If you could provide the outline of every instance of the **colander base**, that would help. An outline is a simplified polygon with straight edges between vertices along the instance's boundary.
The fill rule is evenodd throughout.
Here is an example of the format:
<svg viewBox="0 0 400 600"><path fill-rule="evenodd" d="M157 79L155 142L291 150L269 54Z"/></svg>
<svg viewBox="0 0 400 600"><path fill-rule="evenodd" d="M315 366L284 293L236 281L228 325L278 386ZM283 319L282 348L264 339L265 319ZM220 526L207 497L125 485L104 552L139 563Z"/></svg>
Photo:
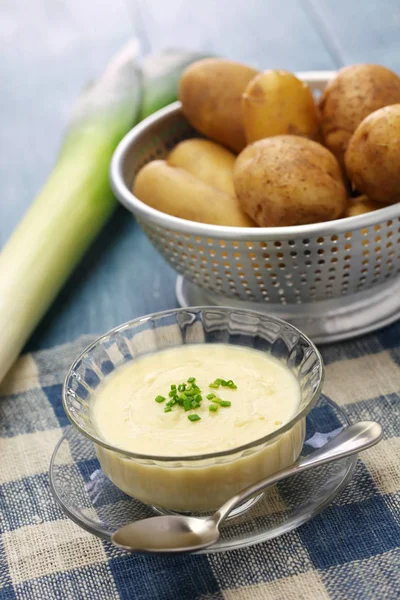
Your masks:
<svg viewBox="0 0 400 600"><path fill-rule="evenodd" d="M396 282L391 281L378 287L347 296L303 304L285 305L268 303L248 302L219 295L200 287L189 281L182 276L178 276L176 283L176 296L180 307L207 306L215 305L220 306L239 307L267 313L288 321L297 327L307 335L316 343L321 344L344 340L368 333L388 325L400 318L400 278Z"/></svg>

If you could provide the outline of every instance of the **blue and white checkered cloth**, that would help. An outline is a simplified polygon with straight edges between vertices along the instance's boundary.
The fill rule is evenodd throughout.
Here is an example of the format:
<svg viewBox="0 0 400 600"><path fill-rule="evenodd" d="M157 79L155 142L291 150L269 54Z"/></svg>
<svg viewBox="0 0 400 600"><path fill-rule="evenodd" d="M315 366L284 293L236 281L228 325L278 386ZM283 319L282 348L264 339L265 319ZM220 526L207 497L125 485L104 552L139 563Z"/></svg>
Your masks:
<svg viewBox="0 0 400 600"><path fill-rule="evenodd" d="M48 466L54 448L68 422L61 405L62 380L70 363L90 340L84 337L75 343L22 357L0 387L0 599L109 600L113 599L158 600L224 599L229 600L394 600L400 596L400 325L396 324L376 334L323 348L327 374L324 392L343 407L351 420L372 419L382 422L386 438L377 446L363 453L351 483L337 500L321 514L300 528L274 540L245 549L218 554L166 557L127 554L82 530L65 516L54 502L49 489Z"/></svg>

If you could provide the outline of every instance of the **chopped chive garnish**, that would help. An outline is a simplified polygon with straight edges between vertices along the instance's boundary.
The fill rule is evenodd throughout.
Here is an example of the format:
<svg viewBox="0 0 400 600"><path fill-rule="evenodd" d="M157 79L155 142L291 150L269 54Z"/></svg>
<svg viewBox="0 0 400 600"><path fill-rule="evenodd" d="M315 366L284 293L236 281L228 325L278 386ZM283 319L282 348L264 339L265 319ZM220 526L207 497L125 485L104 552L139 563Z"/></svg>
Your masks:
<svg viewBox="0 0 400 600"><path fill-rule="evenodd" d="M173 406L177 405L183 408L185 412L199 408L203 400L202 392L194 377L189 377L186 383L184 382L177 384L171 384L168 394L168 400L164 407L164 412L171 412ZM212 391L205 396L210 402L209 411L214 413L218 411L219 407L227 407L231 406L231 402L220 398ZM209 384L209 387L216 390L221 386L231 389L238 389L232 379L226 380L217 377L214 381ZM196 414L192 414L187 417L192 421L196 421L202 418ZM155 399L158 403L164 402L167 398L159 394Z"/></svg>
<svg viewBox="0 0 400 600"><path fill-rule="evenodd" d="M188 419L193 422L196 421L201 420L201 417L197 414L190 414L192 415L188 415Z"/></svg>

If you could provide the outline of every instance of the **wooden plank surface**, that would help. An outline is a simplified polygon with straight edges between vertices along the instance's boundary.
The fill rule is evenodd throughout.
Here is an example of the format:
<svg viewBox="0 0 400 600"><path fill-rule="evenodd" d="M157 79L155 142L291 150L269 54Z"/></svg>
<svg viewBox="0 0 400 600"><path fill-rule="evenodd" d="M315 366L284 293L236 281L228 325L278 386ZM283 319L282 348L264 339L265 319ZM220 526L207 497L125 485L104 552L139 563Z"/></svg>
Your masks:
<svg viewBox="0 0 400 600"><path fill-rule="evenodd" d="M131 35L139 35L145 51L177 46L213 52L252 64L259 68L278 67L294 70L332 69L346 62L365 60L385 63L394 68L400 68L399 36L399 10L396 2L311 0L203 0L199 2L183 0L84 0L55 1L51 0L4 0L0 5L0 74L2 85L0 100L0 176L1 190L0 246L4 243L49 173L58 149L69 111L82 86L99 74L109 58ZM29 348L47 347L73 339L84 333L99 333L138 315L175 306L175 275L154 250L129 214L120 208L72 277L30 341Z"/></svg>

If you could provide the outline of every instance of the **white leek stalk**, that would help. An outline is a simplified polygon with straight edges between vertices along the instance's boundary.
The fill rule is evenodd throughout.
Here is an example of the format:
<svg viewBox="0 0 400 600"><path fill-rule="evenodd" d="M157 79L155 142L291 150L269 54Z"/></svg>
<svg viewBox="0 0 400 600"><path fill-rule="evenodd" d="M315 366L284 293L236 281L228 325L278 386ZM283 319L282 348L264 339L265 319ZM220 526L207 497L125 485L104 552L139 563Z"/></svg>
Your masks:
<svg viewBox="0 0 400 600"><path fill-rule="evenodd" d="M52 302L70 274L117 205L108 181L109 164L113 152L119 141L137 121L141 110L144 77L147 101L150 102L152 85L156 88L157 108L163 104L160 89L164 92L165 104L176 98L178 63L174 62L173 74L168 83L168 69L160 69L150 82L137 64L137 45L131 41L111 63L98 81L87 89L77 104L56 165L48 180L0 254L0 382L16 358L31 333ZM151 73L157 72L155 65L160 59L155 57L146 63ZM181 52L182 69L193 55ZM163 81L161 88L157 83Z"/></svg>

